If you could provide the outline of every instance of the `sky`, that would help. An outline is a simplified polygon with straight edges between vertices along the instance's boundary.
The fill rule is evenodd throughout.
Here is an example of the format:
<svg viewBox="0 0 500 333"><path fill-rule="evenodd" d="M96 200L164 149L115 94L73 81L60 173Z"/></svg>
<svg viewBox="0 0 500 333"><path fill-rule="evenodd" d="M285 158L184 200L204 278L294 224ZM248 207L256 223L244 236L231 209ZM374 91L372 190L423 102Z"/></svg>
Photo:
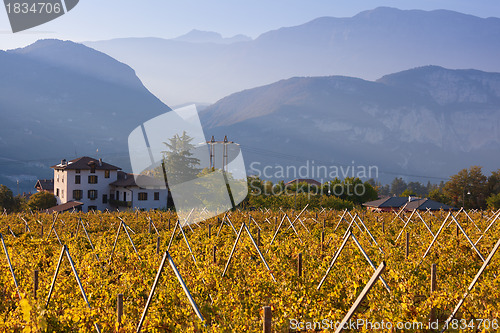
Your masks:
<svg viewBox="0 0 500 333"><path fill-rule="evenodd" d="M186 33L193 29L220 32L225 38L238 34L244 34L254 38L267 31L286 26L299 25L321 16L350 17L362 11L382 6L387 6L402 9L420 9L424 10L447 9L482 17L500 17L500 2L496 0L320 0L182 0L80 0L79 4L67 14L52 21L26 31L12 34L5 8L0 8L0 49L5 50L29 45L39 39L54 38L79 42L129 37L149 37L172 38Z"/></svg>

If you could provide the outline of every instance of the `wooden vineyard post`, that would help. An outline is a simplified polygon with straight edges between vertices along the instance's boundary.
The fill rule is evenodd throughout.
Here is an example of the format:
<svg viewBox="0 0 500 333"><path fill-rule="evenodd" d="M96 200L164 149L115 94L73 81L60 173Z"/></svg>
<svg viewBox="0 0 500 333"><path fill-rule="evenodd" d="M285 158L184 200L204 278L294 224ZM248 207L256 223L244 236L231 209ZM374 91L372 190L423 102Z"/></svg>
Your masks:
<svg viewBox="0 0 500 333"><path fill-rule="evenodd" d="M217 247L218 246L214 245L213 250L213 263L215 264L217 263L216 256Z"/></svg>
<svg viewBox="0 0 500 333"><path fill-rule="evenodd" d="M406 247L405 256L407 260L409 256L409 234L410 233L406 232Z"/></svg>
<svg viewBox="0 0 500 333"><path fill-rule="evenodd" d="M339 333L343 331L351 319L357 309L371 289L372 287L378 279L385 269L386 265L384 261L383 261L376 270L368 282L365 286L348 312L338 326L336 325L337 329L336 329L335 333Z"/></svg>
<svg viewBox="0 0 500 333"><path fill-rule="evenodd" d="M436 264L432 264L431 267L431 283L430 287L431 291L431 294L435 292L437 289L437 279L436 281L437 275L437 266ZM431 309L430 316L430 321L431 323L435 321L436 319L436 311L434 307Z"/></svg>
<svg viewBox="0 0 500 333"><path fill-rule="evenodd" d="M43 239L43 225L41 225L41 233L40 235Z"/></svg>
<svg viewBox="0 0 500 333"><path fill-rule="evenodd" d="M263 323L263 333L271 333L272 323L272 311L270 306L264 306L263 309L264 314Z"/></svg>
<svg viewBox="0 0 500 333"><path fill-rule="evenodd" d="M209 224L209 227L208 238L211 238L211 224Z"/></svg>
<svg viewBox="0 0 500 333"><path fill-rule="evenodd" d="M382 220L382 233L385 234L385 220ZM378 220L378 217L377 218Z"/></svg>
<svg viewBox="0 0 500 333"><path fill-rule="evenodd" d="M121 326L122 319L123 313L123 294L119 293L117 297L117 322L119 326L120 328Z"/></svg>
<svg viewBox="0 0 500 333"><path fill-rule="evenodd" d="M302 253L299 253L298 256L297 267L297 271L298 277L301 277L302 275Z"/></svg>
<svg viewBox="0 0 500 333"><path fill-rule="evenodd" d="M459 242L459 227L457 223L456 228L456 240L458 244Z"/></svg>
<svg viewBox="0 0 500 333"><path fill-rule="evenodd" d="M323 230L321 233L320 244L320 251L323 252L324 250L324 240L325 236L324 238L325 234Z"/></svg>
<svg viewBox="0 0 500 333"><path fill-rule="evenodd" d="M323 219L323 232L325 229L326 219Z"/></svg>
<svg viewBox="0 0 500 333"><path fill-rule="evenodd" d="M35 269L33 277L34 287L33 296L34 294L34 299L37 299L37 293L39 285L39 271Z"/></svg>
<svg viewBox="0 0 500 333"><path fill-rule="evenodd" d="M170 226L170 217L168 220L168 229L170 232L171 227Z"/></svg>

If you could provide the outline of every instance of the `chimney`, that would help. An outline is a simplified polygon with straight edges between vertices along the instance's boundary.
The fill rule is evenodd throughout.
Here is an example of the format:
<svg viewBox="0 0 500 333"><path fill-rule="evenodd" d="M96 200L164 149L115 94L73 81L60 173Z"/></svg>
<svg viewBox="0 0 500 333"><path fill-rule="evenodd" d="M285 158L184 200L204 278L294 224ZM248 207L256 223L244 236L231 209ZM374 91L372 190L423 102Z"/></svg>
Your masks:
<svg viewBox="0 0 500 333"><path fill-rule="evenodd" d="M66 159L62 159L61 161L61 165L64 166L66 165Z"/></svg>
<svg viewBox="0 0 500 333"><path fill-rule="evenodd" d="M99 166L102 166L102 158L99 158Z"/></svg>

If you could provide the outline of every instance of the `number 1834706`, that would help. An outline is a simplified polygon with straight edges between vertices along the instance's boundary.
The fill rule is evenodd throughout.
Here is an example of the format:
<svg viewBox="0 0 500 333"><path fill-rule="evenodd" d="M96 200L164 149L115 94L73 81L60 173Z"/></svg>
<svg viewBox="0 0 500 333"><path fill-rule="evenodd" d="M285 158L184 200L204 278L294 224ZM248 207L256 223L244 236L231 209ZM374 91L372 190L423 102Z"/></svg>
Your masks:
<svg viewBox="0 0 500 333"><path fill-rule="evenodd" d="M34 3L20 2L14 2L12 3L7 3L6 7L8 14L14 13L15 14L57 14L61 13L62 9L61 3L39 2Z"/></svg>

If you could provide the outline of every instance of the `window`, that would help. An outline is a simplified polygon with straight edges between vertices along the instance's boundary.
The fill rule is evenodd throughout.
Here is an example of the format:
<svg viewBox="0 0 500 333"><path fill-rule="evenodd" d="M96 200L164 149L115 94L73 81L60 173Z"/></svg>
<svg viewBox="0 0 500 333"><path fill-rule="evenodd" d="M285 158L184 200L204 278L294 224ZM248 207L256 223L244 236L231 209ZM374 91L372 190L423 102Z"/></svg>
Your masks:
<svg viewBox="0 0 500 333"><path fill-rule="evenodd" d="M57 188L56 191L56 196L59 196L59 188Z"/></svg>
<svg viewBox="0 0 500 333"><path fill-rule="evenodd" d="M94 175L89 175L88 178L88 183L91 184L97 184L98 182L98 176Z"/></svg>
<svg viewBox="0 0 500 333"><path fill-rule="evenodd" d="M75 184L81 184L81 176L79 175L75 175Z"/></svg>
<svg viewBox="0 0 500 333"><path fill-rule="evenodd" d="M123 201L126 201L126 192L123 192Z"/></svg>
<svg viewBox="0 0 500 333"><path fill-rule="evenodd" d="M79 173L80 175L81 171L80 169L76 169L75 171L78 175Z"/></svg>
<svg viewBox="0 0 500 333"><path fill-rule="evenodd" d="M62 183L64 183L64 174L62 177Z"/></svg>
<svg viewBox="0 0 500 333"><path fill-rule="evenodd" d="M64 198L64 189L62 189L61 193L61 197Z"/></svg>
<svg viewBox="0 0 500 333"><path fill-rule="evenodd" d="M148 200L148 193L146 192L139 192L138 195L138 200L140 201L144 201Z"/></svg>
<svg viewBox="0 0 500 333"><path fill-rule="evenodd" d="M105 178L110 178L110 170L105 170Z"/></svg>
<svg viewBox="0 0 500 333"><path fill-rule="evenodd" d="M82 199L83 195L83 191L81 190L73 190L73 198L74 200L78 200Z"/></svg>
<svg viewBox="0 0 500 333"><path fill-rule="evenodd" d="M97 198L97 190L89 190L88 193L88 198L92 200L98 199Z"/></svg>
<svg viewBox="0 0 500 333"><path fill-rule="evenodd" d="M154 192L154 200L157 201L159 200L160 194L159 192Z"/></svg>
<svg viewBox="0 0 500 333"><path fill-rule="evenodd" d="M57 180L57 181L58 183L60 178L58 173L56 178Z"/></svg>
<svg viewBox="0 0 500 333"><path fill-rule="evenodd" d="M102 201L103 204L107 204L108 200L108 198L107 194L103 194Z"/></svg>

